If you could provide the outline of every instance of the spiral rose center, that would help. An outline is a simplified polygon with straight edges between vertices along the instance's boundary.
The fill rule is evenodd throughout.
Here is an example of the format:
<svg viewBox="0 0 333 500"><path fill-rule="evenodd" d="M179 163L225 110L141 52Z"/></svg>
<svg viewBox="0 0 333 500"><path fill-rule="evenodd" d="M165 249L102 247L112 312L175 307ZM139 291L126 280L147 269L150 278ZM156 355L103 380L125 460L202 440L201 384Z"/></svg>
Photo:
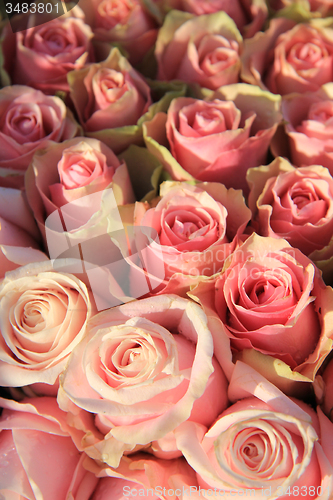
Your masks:
<svg viewBox="0 0 333 500"><path fill-rule="evenodd" d="M45 303L37 302L33 302L27 304L24 308L24 315L23 313L22 323L26 326L34 329L38 326L42 326L45 322L44 317L45 312L50 310Z"/></svg>
<svg viewBox="0 0 333 500"><path fill-rule="evenodd" d="M306 66L310 68L324 57L327 56L327 52L325 48L321 45L319 41L314 40L314 41L306 43L305 44L300 42L295 44L290 51L288 58L288 62L293 62L294 65L299 65L302 67Z"/></svg>
<svg viewBox="0 0 333 500"><path fill-rule="evenodd" d="M33 116L25 116L21 117L17 117L13 122L16 127L23 135L27 135L31 133L36 125L36 118Z"/></svg>

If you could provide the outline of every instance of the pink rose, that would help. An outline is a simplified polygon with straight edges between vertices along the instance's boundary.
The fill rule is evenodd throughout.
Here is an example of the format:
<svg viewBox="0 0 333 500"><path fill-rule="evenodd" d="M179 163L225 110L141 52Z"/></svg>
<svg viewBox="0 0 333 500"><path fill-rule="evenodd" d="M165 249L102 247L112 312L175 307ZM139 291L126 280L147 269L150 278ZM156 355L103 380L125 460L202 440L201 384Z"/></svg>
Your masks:
<svg viewBox="0 0 333 500"><path fill-rule="evenodd" d="M163 295L129 303L100 313L90 322L87 333L74 351L62 376L58 397L59 406L68 412L73 426L80 431L79 445L89 456L116 468L123 454L146 448L162 457L172 458L180 455L175 445L173 433L174 429L187 419L208 426L227 405L225 377L220 366L213 357L213 344L212 335L207 325L207 319L198 305L174 295Z"/></svg>
<svg viewBox="0 0 333 500"><path fill-rule="evenodd" d="M228 15L221 11L216 13L197 17L180 11L173 10L167 16L157 38L155 53L158 65L158 79L170 81L175 79L197 84L210 89L216 89L223 85L239 82L240 62L240 55L242 51L242 38L234 22Z"/></svg>
<svg viewBox="0 0 333 500"><path fill-rule="evenodd" d="M36 389L38 393L57 394L57 379L67 363L69 355L73 348L84 336L87 322L93 311L86 286L74 276L66 273L57 273L53 271L52 263L47 262L28 265L7 274L0 287L0 332L0 385L6 387L17 387L37 384Z"/></svg>
<svg viewBox="0 0 333 500"><path fill-rule="evenodd" d="M22 84L37 88L49 94L54 94L57 90L68 91L67 75L69 71L81 69L87 64L94 61L91 41L93 34L90 28L83 20L83 14L80 8L76 6L74 10L70 11L66 14L34 27L34 16L30 15L28 23L29 29L13 33L9 24L4 28L1 39L4 62L4 68L7 72L13 84Z"/></svg>
<svg viewBox="0 0 333 500"><path fill-rule="evenodd" d="M272 142L272 151L277 156L288 156L294 165L300 166L318 164L327 167L333 175L333 105L332 101L333 97L333 83L327 83L316 92L301 94L294 94L284 97L282 101L282 112L285 122L284 129L276 136Z"/></svg>
<svg viewBox="0 0 333 500"><path fill-rule="evenodd" d="M253 86L242 84L224 86L215 93L211 92L205 100L182 97L177 98L172 101L167 114L157 113L152 121L143 123L144 135L148 150L159 159L174 180L196 180L223 183L226 187L247 190L245 179L247 169L266 162L268 148L281 117L280 110L280 98ZM165 149L168 143L172 154Z"/></svg>
<svg viewBox="0 0 333 500"><path fill-rule="evenodd" d="M72 138L79 133L79 127L71 113L66 107L62 100L57 97L46 96L40 91L28 87L16 85L2 88L0 92L0 167L18 170L26 170L36 150L45 148L55 142L59 142Z"/></svg>
<svg viewBox="0 0 333 500"><path fill-rule="evenodd" d="M268 237L263 237L253 234L227 260L221 273L213 280L200 284L190 293L201 301L207 315L220 318L221 331L230 338L231 346L236 356L246 350L244 357L250 352L258 361L258 369L267 367L270 362L265 360L266 356L256 356L256 351L280 359L293 370L300 373L309 380L313 380L318 369L332 348L332 333L328 314L332 307L333 289L324 284L319 271L311 261L297 249L291 247L285 240ZM285 378L290 370L285 366Z"/></svg>
<svg viewBox="0 0 333 500"><path fill-rule="evenodd" d="M135 71L125 58L120 55L118 49L114 48L106 60L97 64L92 64L83 70L71 72L68 77L71 91L71 97L79 117L81 123L88 135L98 138L101 137L108 144L106 129L110 129L135 126L142 115L146 113L151 103L150 89L141 75ZM121 151L122 143L117 150L113 149L117 152ZM96 134L99 130L105 133Z"/></svg>
<svg viewBox="0 0 333 500"><path fill-rule="evenodd" d="M318 408L318 414L311 407L296 399L290 399L255 371L243 363L238 363L231 381L228 392L232 400L237 402L224 411L202 439L197 435L194 425L190 422L184 423L177 432L177 443L188 462L196 472L199 487L196 491L192 488L192 496L196 499L209 496L209 492L215 491L215 495L240 498L249 494L258 498L262 496L268 500L295 498L300 497L327 500L331 498L333 483L333 459L331 445L333 434L333 425ZM183 484L184 488L189 489L189 485Z"/></svg>
<svg viewBox="0 0 333 500"><path fill-rule="evenodd" d="M108 232L107 220L116 210L117 204L122 205L134 201L130 180L125 163L121 163L112 151L103 143L94 139L78 137L70 141L65 141L34 156L33 160L26 174L26 190L27 198L45 242L48 246L49 252L52 258L57 258L60 252L66 250L63 241L64 230L72 244L80 243L84 239L88 239ZM61 206L65 225L60 222L58 210Z"/></svg>
<svg viewBox="0 0 333 500"><path fill-rule="evenodd" d="M264 1L255 2L251 0L237 0L233 2L226 0L211 0L208 2L205 0L169 0L162 2L173 8L192 13L198 16L200 15L211 14L222 11L229 15L233 19L241 33L247 37L253 36L256 32L260 30L267 16L267 7Z"/></svg>
<svg viewBox="0 0 333 500"><path fill-rule="evenodd" d="M5 273L15 269L19 266L48 259L39 249L40 236L34 220L21 190L9 188L0 187L0 279L4 277Z"/></svg>
<svg viewBox="0 0 333 500"><path fill-rule="evenodd" d="M154 208L149 208L148 204L137 203L134 214L135 225L154 228L159 238L159 243L153 244L147 249L147 261L152 269L158 265L156 261L161 260L165 267L165 276L166 280L176 273L193 276L214 274L220 270L225 259L235 248L237 236L241 235L249 219L250 215L240 191L228 190L222 185L217 183L200 183L194 186L184 183L166 182L161 185L160 192L161 197L157 204L153 201Z"/></svg>
<svg viewBox="0 0 333 500"><path fill-rule="evenodd" d="M96 40L120 44L123 49L128 53L130 63L134 65L141 62L142 59L153 46L156 40L157 34L157 24L138 0L123 0L120 2L117 0L95 0L92 2L83 2L79 4L87 14L87 18L93 29L94 35Z"/></svg>
<svg viewBox="0 0 333 500"><path fill-rule="evenodd" d="M313 165L308 167L295 168L288 161L278 157L270 165L249 170L247 178L251 189L249 197L249 203L253 216L253 226L257 232L263 236L269 236L286 239L292 246L298 248L313 260L313 251L318 250L324 250L327 255L331 246L333 226L333 179L328 170L320 166Z"/></svg>
<svg viewBox="0 0 333 500"><path fill-rule="evenodd" d="M264 33L258 33L251 39L246 41L244 46L243 67L241 76L244 81L267 88L272 92L283 95L293 92L317 91L324 83L332 81L333 77L333 30L331 24L325 20L318 19L310 20L308 24L299 24L295 26L295 22L284 18L272 20L269 29Z"/></svg>
<svg viewBox="0 0 333 500"><path fill-rule="evenodd" d="M19 403L15 401L0 398L0 406L4 409L0 418L0 494L3 499L20 498L30 500L46 499L51 500L63 500L70 498L77 500L86 500L89 497L78 494L79 482L86 493L93 492L98 480L93 473L83 469L82 464L83 455L78 452L70 436L66 422L66 414L59 409L55 398L43 397L26 399Z"/></svg>

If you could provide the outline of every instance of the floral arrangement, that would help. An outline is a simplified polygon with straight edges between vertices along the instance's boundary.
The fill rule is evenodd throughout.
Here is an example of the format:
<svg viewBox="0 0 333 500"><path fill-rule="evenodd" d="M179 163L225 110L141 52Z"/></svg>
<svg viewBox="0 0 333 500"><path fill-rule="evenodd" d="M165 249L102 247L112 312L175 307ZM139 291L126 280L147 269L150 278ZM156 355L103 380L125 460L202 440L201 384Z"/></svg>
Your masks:
<svg viewBox="0 0 333 500"><path fill-rule="evenodd" d="M303 499L331 500L333 496L333 184L333 1L324 0L81 0L76 4L41 1L13 6L1 20L0 46L0 500L118 500L137 497L155 500L179 500L208 498Z"/></svg>

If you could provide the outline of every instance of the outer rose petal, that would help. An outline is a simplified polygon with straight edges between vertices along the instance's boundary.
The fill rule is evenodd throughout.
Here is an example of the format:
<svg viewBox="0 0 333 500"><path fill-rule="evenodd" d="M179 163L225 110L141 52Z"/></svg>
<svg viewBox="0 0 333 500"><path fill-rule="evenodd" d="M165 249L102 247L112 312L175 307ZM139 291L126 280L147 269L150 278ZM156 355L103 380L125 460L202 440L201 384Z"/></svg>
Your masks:
<svg viewBox="0 0 333 500"><path fill-rule="evenodd" d="M129 491L133 490L132 495L136 495L142 498L146 498L175 500L179 497L174 495L176 487L176 478L180 477L186 479L195 483L195 473L183 459L165 460L155 458L143 453L138 453L134 455L122 457L119 466L115 469L100 464L90 459L86 459L84 463L85 468L93 473L99 478L99 487L101 490L103 484L103 493L108 495L104 500L109 500L110 497L114 498L119 488L123 489L121 498L125 498Z"/></svg>
<svg viewBox="0 0 333 500"><path fill-rule="evenodd" d="M87 322L92 312L88 292L84 284L72 275L52 272L54 268L50 262L32 264L7 274L1 285L0 292L0 307L2 312L0 322L1 337L0 342L0 378L2 386L11 387L18 387L36 383L55 384L68 359L68 355L84 335Z"/></svg>
<svg viewBox="0 0 333 500"><path fill-rule="evenodd" d="M7 271L13 270L20 265L27 264L33 261L40 261L48 258L38 249L38 244L40 237L34 220L28 208L22 190L14 189L7 187L0 187L0 278L2 278Z"/></svg>
<svg viewBox="0 0 333 500"><path fill-rule="evenodd" d="M55 398L30 398L19 403L1 398L0 406L4 409L0 420L0 461L2 465L0 473L0 492L7 498L25 498L31 500L42 498L47 498L51 500L59 500L59 498L67 498L67 493L73 477L84 473L80 468L80 454L76 448L67 430L66 414L59 409ZM85 475L90 477L90 482L97 482L93 474L86 471ZM80 496L75 499L80 500Z"/></svg>
<svg viewBox="0 0 333 500"><path fill-rule="evenodd" d="M86 428L82 420L86 414L79 409L84 409L95 414L95 422L101 433L96 433L83 439L81 446L92 457L117 467L123 453L147 446L152 442L163 438L181 423L188 419L198 421L214 419L219 411L206 390L211 385L211 390L217 389L220 394L218 405L223 407L227 404L223 396L225 379L216 363L212 364L213 344L206 317L198 306L191 302L172 295L164 295L134 302L130 304L111 309L97 316L90 324L90 332L74 351L69 364L62 377L58 399L60 406L72 414L73 426L82 429ZM104 351L112 354L111 358L119 373L119 377L108 363L102 369L100 359L104 358ZM136 350L138 357L134 359L130 353L135 344L141 349ZM141 364L142 356L152 356L152 362ZM168 330L180 332L176 340ZM83 385L76 386L77 377L83 381ZM205 412L200 411L202 403L208 408ZM124 365L119 366L119 353ZM189 346L189 341L193 343L193 353ZM105 381L102 374L106 369L107 373Z"/></svg>

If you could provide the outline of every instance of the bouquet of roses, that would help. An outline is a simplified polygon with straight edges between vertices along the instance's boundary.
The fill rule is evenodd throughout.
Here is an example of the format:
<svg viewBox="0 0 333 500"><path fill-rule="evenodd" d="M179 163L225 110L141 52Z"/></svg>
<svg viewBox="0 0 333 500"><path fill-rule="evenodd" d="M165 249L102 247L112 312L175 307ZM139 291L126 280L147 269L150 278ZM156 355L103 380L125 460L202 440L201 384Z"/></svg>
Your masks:
<svg viewBox="0 0 333 500"><path fill-rule="evenodd" d="M304 499L329 500L333 498L333 197L333 0L79 0L78 4L49 0L21 3L5 3L0 32L0 500L118 500L137 497L158 500L179 500L209 498Z"/></svg>

